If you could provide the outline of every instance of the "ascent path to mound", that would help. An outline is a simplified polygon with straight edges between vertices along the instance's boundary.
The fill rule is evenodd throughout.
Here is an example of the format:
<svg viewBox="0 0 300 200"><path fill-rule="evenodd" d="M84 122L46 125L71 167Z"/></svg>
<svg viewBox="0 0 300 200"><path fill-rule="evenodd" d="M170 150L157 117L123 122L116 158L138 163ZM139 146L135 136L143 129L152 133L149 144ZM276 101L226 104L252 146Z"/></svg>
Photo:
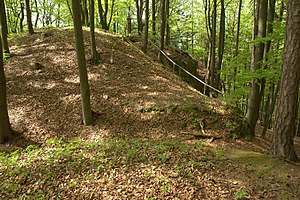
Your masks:
<svg viewBox="0 0 300 200"><path fill-rule="evenodd" d="M9 111L13 128L20 132L24 132L25 137L36 142L42 142L52 137L59 137L63 136L72 137L79 136L85 138L97 137L107 135L122 134L145 137L172 137L178 134L186 117L180 113L140 112L150 107L164 108L169 107L179 107L194 104L205 107L206 98L190 88L172 73L165 70L158 64L154 62L135 47L123 41L121 37L105 33L96 33L97 51L101 53L101 64L96 66L88 65L89 82L90 84L92 109L95 114L96 121L94 126L86 127L82 126L79 82L73 33L71 29L50 29L31 36L15 38L10 40L12 58L7 61L6 66L8 93ZM85 42L86 58L90 58L89 34L85 31Z"/></svg>

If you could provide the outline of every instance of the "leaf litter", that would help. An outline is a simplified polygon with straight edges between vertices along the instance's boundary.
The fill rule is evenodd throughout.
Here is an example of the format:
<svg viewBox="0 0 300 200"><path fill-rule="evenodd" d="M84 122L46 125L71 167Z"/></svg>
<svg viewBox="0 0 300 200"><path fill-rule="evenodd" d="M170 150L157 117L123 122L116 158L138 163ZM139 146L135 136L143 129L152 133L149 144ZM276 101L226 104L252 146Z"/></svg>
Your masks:
<svg viewBox="0 0 300 200"><path fill-rule="evenodd" d="M298 199L300 192L299 167L277 162L269 171L257 171L256 163L237 161L229 156L227 149L244 149L266 153L267 144L259 140L253 143L231 139L226 126L226 121L230 112L225 109L224 102L208 98L201 95L155 61L156 59L143 54L134 45L125 42L120 36L98 31L96 40L97 49L101 56L101 63L95 66L88 64L89 81L91 92L91 102L95 120L94 126L84 127L81 118L80 93L73 33L71 28L42 30L33 36L19 36L10 39L12 57L4 63L7 80L9 113L13 129L22 134L9 143L1 146L0 175L1 173L0 196L5 199L69 199L234 199L258 199L262 198L271 199L281 198ZM193 136L183 135L181 131L195 131L198 121L204 122L205 133L225 136L220 140L196 140ZM84 30L86 58L90 58L89 34ZM195 114L194 106L198 108ZM284 172L277 173L284 168Z"/></svg>

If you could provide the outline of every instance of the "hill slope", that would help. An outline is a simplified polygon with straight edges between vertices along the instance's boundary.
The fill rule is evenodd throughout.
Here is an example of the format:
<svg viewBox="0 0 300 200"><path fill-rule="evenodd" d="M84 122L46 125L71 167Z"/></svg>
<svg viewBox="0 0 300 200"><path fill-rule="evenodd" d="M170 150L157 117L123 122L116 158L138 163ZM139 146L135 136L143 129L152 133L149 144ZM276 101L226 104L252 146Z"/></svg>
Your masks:
<svg viewBox="0 0 300 200"><path fill-rule="evenodd" d="M91 92L91 99L92 109L96 114L95 126L86 128L82 126L79 84L73 35L72 30L49 30L29 37L11 40L11 49L13 56L6 64L6 71L8 83L8 98L10 115L13 126L23 132L26 137L41 143L47 139L65 134L69 137L71 136L91 137L91 135L110 135L115 134L138 135L144 137L171 137L178 134L186 121L185 116L180 112L154 112L164 108L173 107L178 111L194 105L200 109L200 115L203 110L207 131L214 127L210 122L217 119L210 119L214 113L216 118L225 113L218 113L216 106L210 105L206 98L190 88L174 75L163 69L161 65L154 62L132 45L122 41L122 37L103 33L97 35L97 48L101 55L101 64L96 66L88 65L88 69ZM89 45L89 36L87 32L85 35L86 53L88 59L90 54ZM142 112L148 108L149 112Z"/></svg>
<svg viewBox="0 0 300 200"><path fill-rule="evenodd" d="M121 37L102 32L97 33L97 48L101 55L101 64L96 66L88 65L92 108L95 119L95 125L87 127L82 126L79 84L73 34L72 29L48 29L31 36L14 37L10 41L12 56L6 63L5 67L7 78L9 113L13 128L22 134L9 143L0 146L0 196L6 199L151 199L238 199L247 198L258 199L263 198L272 199L281 198L296 199L300 195L299 167L266 156L261 153L239 150L235 148L253 148L253 144L241 141L230 140L227 125L232 115L223 102L205 97L198 93L144 54L134 46L123 41ZM223 140L203 139L198 140L193 136L182 133L200 133L221 136ZM89 34L85 31L86 56L90 56L89 43Z"/></svg>

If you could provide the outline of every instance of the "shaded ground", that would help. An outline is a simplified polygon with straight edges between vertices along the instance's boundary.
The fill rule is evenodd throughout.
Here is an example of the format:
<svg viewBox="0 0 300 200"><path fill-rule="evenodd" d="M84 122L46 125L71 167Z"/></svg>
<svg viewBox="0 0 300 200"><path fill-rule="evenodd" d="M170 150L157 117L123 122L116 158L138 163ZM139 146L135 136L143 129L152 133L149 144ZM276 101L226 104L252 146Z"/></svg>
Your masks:
<svg viewBox="0 0 300 200"><path fill-rule="evenodd" d="M37 194L44 198L57 198L93 199L98 198L117 199L201 199L264 198L268 199L281 198L297 199L300 194L299 166L282 162L252 151L265 152L268 144L262 140L258 140L254 143L230 140L227 124L231 114L224 102L207 98L192 89L178 78L148 57L132 45L123 41L122 37L101 32L97 34L97 48L101 56L101 64L96 66L88 65L92 108L95 119L95 125L87 127L82 126L79 84L73 34L72 30L46 30L31 36L10 39L12 58L7 61L5 67L7 78L9 113L13 128L23 134L8 144L0 145L0 151L12 152L19 148L19 152L1 154L0 172L1 176L0 195L6 199L19 198L38 198ZM207 134L221 136L222 140L198 140L182 132L203 132ZM86 56L90 57L89 42L89 34L85 32ZM48 140L55 137L58 140Z"/></svg>

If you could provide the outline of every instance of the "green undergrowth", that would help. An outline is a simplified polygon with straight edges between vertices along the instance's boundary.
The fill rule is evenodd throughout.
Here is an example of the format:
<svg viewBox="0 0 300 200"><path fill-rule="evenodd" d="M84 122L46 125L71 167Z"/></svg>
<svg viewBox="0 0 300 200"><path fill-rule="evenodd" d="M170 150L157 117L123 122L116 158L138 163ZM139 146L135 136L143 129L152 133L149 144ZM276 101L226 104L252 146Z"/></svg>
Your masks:
<svg viewBox="0 0 300 200"><path fill-rule="evenodd" d="M234 150L229 150L223 153L227 156L232 160L237 162L238 163L242 164L243 163L249 164L250 168L250 170L256 173L258 177L267 177L272 173L276 173L279 179L286 177L292 171L289 171L291 168L290 164L285 162L281 159L272 157L258 152L248 151L233 149ZM300 174L299 166L300 166L299 164L295 164L295 169L298 169Z"/></svg>
<svg viewBox="0 0 300 200"><path fill-rule="evenodd" d="M246 119L241 109L236 105L228 103L227 105L226 103L226 109L230 110L230 115L227 121L226 125L229 130L232 137L232 138L236 139L240 139L241 138L247 140L252 140L253 138L253 136L251 135L247 120Z"/></svg>
<svg viewBox="0 0 300 200"><path fill-rule="evenodd" d="M88 142L78 138L71 141L64 141L64 139L51 139L41 146L30 145L26 149L17 151L10 153L0 153L0 196L7 197L17 197L20 199L42 199L47 196L51 196L55 193L77 187L84 183L94 180L98 180L106 174L113 174L115 170L122 168L128 171L135 169L142 164L146 165L149 164L157 166L167 166L172 171L182 177L191 176L190 169L209 170L211 166L223 162L224 158L214 151L204 146L200 139L191 143L182 142L176 139L166 140L162 141L123 137L124 138L107 138L97 142ZM44 188L48 188L46 192Z"/></svg>
<svg viewBox="0 0 300 200"><path fill-rule="evenodd" d="M176 113L180 114L185 117L181 120L181 129L183 130L187 128L190 128L195 130L202 131L204 127L204 122L203 124L204 119L214 124L220 121L220 118L212 108L204 103L202 104L189 103L186 105L171 104L163 106L160 106L153 103L147 106L143 107L139 109L139 112L144 113L163 113L172 114Z"/></svg>

